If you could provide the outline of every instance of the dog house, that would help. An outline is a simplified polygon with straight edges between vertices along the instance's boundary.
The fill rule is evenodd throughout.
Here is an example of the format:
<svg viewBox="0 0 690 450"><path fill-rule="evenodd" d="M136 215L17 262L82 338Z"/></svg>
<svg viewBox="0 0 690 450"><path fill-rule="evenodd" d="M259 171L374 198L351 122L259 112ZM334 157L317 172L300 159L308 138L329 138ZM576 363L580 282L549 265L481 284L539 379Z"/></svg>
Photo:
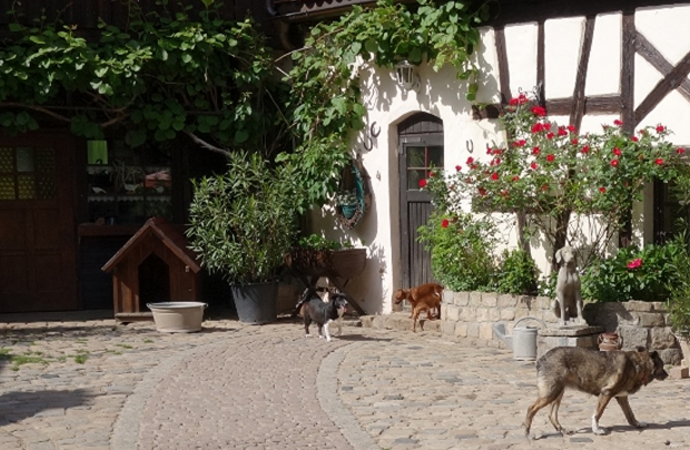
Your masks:
<svg viewBox="0 0 690 450"><path fill-rule="evenodd" d="M171 224L161 217L156 217L148 220L116 254L101 269L113 275L113 296L115 319L120 322L129 322L154 319L146 307L146 303L185 301L200 301L200 266L197 262L196 254L187 248L188 243L180 227Z"/></svg>

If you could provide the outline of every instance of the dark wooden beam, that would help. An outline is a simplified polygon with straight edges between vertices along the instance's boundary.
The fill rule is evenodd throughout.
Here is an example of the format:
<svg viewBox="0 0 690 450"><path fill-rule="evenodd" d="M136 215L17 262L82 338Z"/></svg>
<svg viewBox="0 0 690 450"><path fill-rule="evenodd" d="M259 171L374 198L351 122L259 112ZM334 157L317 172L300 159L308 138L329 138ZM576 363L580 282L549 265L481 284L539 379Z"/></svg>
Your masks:
<svg viewBox="0 0 690 450"><path fill-rule="evenodd" d="M688 1L658 0L582 0L565 2L556 0L502 0L491 3L491 17L487 25L498 26L504 26L508 24L530 22L539 22L547 19L582 16L594 16L598 14L625 11L634 11L635 8L661 6L668 6L676 4L688 4Z"/></svg>
<svg viewBox="0 0 690 450"><path fill-rule="evenodd" d="M674 66L641 34L639 32L636 34L635 45L636 51L648 62L665 77L669 75L672 71ZM690 80L684 78L678 88L681 95L690 101Z"/></svg>
<svg viewBox="0 0 690 450"><path fill-rule="evenodd" d="M498 61L499 76L500 80L501 103L507 104L512 97L510 89L510 78L505 35L504 27L499 27L495 29L495 42Z"/></svg>
<svg viewBox="0 0 690 450"><path fill-rule="evenodd" d="M545 30L544 21L540 21L538 24L537 47L537 79L538 93L541 105L545 106L545 50Z"/></svg>
<svg viewBox="0 0 690 450"><path fill-rule="evenodd" d="M657 84L654 88L640 104L636 110L634 115L635 125L639 124L670 92L680 86L683 81L690 72L690 52L689 52L667 76Z"/></svg>
<svg viewBox="0 0 690 450"><path fill-rule="evenodd" d="M622 19L622 58L621 77L620 81L621 85L621 99L622 105L621 118L623 122L623 127L630 132L634 131L635 124L634 119L634 83L635 65L634 61L635 55L635 44L636 32L634 20L634 9L624 11Z"/></svg>
<svg viewBox="0 0 690 450"><path fill-rule="evenodd" d="M584 97L584 105L583 116L587 114L619 114L622 108L621 97L617 95L605 96L598 96ZM546 108L549 115L569 115L573 110L575 106L575 101L572 97L570 98L551 99L546 102Z"/></svg>
<svg viewBox="0 0 690 450"><path fill-rule="evenodd" d="M573 105L570 114L570 125L573 125L578 131L580 128L585 109L585 94L586 80L593 39L596 16L587 16L586 21L584 35L582 41L575 85L573 95Z"/></svg>

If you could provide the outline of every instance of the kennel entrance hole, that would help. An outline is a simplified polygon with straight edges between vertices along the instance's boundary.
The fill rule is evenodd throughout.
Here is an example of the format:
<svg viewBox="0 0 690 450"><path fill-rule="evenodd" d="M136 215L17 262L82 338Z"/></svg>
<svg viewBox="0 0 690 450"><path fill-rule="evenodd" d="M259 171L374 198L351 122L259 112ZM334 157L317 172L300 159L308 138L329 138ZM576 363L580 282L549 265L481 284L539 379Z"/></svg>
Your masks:
<svg viewBox="0 0 690 450"><path fill-rule="evenodd" d="M138 268L139 290L139 305L146 305L147 303L166 302L171 301L170 290L170 268L157 254L152 254L142 262Z"/></svg>

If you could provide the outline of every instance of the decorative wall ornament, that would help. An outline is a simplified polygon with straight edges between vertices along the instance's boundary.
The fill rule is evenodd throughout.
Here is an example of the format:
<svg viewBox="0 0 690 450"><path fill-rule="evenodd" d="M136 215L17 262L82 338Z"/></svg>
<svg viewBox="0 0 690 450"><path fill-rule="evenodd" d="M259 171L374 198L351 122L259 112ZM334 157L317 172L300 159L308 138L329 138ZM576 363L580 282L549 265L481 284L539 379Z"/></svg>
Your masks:
<svg viewBox="0 0 690 450"><path fill-rule="evenodd" d="M416 71L415 66L404 59L395 66L396 83L406 92L412 90L418 91L420 85L420 78Z"/></svg>

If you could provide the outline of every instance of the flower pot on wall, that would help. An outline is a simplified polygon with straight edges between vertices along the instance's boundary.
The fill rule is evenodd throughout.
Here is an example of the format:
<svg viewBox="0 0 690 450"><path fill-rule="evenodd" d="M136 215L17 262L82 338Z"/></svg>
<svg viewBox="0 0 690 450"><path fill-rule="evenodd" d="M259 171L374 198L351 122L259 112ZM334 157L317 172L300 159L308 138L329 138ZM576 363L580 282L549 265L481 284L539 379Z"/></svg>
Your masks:
<svg viewBox="0 0 690 450"><path fill-rule="evenodd" d="M266 283L254 283L230 286L231 292L240 322L252 324L261 324L273 322L277 320L277 308L278 282L268 282Z"/></svg>
<svg viewBox="0 0 690 450"><path fill-rule="evenodd" d="M354 204L342 204L339 206L341 210L342 214L346 219L350 219L353 218L358 208L359 207L357 203L352 203Z"/></svg>

